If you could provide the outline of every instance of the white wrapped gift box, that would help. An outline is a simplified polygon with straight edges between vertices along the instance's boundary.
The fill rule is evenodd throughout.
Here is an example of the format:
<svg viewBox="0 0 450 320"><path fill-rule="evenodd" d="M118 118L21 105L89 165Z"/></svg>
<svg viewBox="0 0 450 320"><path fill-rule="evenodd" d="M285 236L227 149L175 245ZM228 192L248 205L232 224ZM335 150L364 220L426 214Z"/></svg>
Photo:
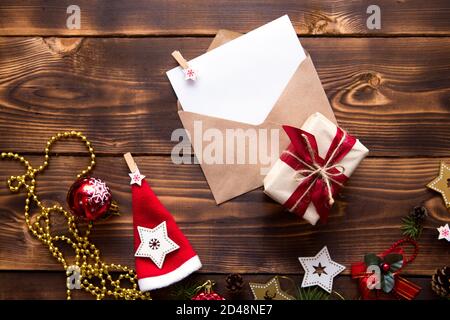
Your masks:
<svg viewBox="0 0 450 320"><path fill-rule="evenodd" d="M290 198L301 182L294 177L299 176L297 171L280 159L278 159L267 175L264 180L264 192L273 199L279 203L284 204ZM301 129L314 135L316 140L319 154L320 157L325 158L332 141L336 135L337 130L337 126L320 113L315 113L306 120ZM359 164L367 155L369 151L358 139L353 147L345 157L336 164L345 168L345 176L350 177ZM303 218L314 226L320 218L320 217L313 203L309 203Z"/></svg>

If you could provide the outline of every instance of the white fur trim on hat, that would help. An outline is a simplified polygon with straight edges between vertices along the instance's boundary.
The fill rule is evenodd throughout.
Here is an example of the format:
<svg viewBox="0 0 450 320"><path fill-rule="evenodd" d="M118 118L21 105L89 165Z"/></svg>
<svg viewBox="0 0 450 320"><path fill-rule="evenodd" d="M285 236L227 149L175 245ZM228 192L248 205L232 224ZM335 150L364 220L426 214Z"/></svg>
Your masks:
<svg viewBox="0 0 450 320"><path fill-rule="evenodd" d="M166 274L153 277L149 277L143 278L138 280L138 284L141 291L143 292L152 290L168 286L183 279L192 273L200 269L202 266L201 261L197 255L188 260L176 269Z"/></svg>

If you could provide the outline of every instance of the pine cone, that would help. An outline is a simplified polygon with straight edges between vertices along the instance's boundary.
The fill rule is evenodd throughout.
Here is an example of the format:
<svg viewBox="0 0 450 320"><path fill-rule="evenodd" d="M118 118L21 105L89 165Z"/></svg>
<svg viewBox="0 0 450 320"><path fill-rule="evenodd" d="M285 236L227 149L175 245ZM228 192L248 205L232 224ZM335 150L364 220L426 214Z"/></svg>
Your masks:
<svg viewBox="0 0 450 320"><path fill-rule="evenodd" d="M422 206L416 206L411 210L410 215L413 218L418 222L420 222L424 220L428 215L428 213L426 207Z"/></svg>
<svg viewBox="0 0 450 320"><path fill-rule="evenodd" d="M242 290L244 283L242 276L239 274L230 274L226 277L226 281L227 285L226 287L230 292L235 293L239 292Z"/></svg>
<svg viewBox="0 0 450 320"><path fill-rule="evenodd" d="M440 296L449 299L450 297L450 266L444 266L443 268L439 269L437 269L435 273L432 277L431 286L434 292Z"/></svg>

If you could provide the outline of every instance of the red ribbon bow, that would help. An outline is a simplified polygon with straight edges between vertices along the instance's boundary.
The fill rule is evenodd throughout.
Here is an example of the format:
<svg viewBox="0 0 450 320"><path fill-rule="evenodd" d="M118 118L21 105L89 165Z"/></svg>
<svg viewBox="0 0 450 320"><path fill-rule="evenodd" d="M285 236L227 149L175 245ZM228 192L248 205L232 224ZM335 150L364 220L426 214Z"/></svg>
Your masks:
<svg viewBox="0 0 450 320"><path fill-rule="evenodd" d="M291 211L302 217L305 213L311 201L316 209L322 222L326 222L331 207L334 202L334 197L348 178L344 173L345 169L337 164L346 156L353 147L357 140L338 127L336 134L327 152L325 158L320 157L315 136L303 130L289 126L282 126L291 141L290 145L282 154L280 159L296 171L296 177L300 182L300 184L289 198L283 205Z"/></svg>
<svg viewBox="0 0 450 320"><path fill-rule="evenodd" d="M416 242L410 238L406 238L398 241L392 245L389 249L378 255L382 259L389 254L394 253L401 254L403 257L403 262L401 267L393 274L395 283L392 292L396 294L398 297L410 300L414 299L419 293L421 289L420 287L406 279L399 276L402 269L408 264L414 260L418 253L418 246ZM380 298L382 295L382 290L373 288L371 285L374 279L374 272L368 272L368 266L363 262L362 262L351 265L351 274L353 279L358 279L363 300L372 300ZM414 251L409 259L405 259L405 253L401 245L409 243L414 247Z"/></svg>

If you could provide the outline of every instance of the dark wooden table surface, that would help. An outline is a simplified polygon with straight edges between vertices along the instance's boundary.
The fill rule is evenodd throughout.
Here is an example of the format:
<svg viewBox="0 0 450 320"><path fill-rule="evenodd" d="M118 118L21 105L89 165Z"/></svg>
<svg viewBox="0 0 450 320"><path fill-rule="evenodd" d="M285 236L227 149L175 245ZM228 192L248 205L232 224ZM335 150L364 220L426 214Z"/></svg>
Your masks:
<svg viewBox="0 0 450 320"><path fill-rule="evenodd" d="M103 253L104 260L133 266L131 196L126 166L121 154L131 151L161 200L175 216L180 226L197 250L204 264L203 270L191 278L200 281L213 278L218 284L216 290L228 298L233 298L225 289L225 275L234 272L241 273L246 281L265 281L274 275L286 275L300 282L303 271L296 257L314 255L326 244L334 260L348 267L335 281L335 289L349 299L358 298L357 284L349 277L349 266L368 252L381 252L401 237L401 219L414 205L425 204L429 212L416 261L404 270L404 274L423 287L419 299L436 298L430 288L430 278L435 269L450 263L448 242L437 240L437 226L450 222L450 215L438 194L426 189L425 185L437 175L439 162L450 159L450 3L446 0L377 0L381 10L381 30L368 30L366 9L373 1L294 0L242 1L220 0L160 1L76 0L81 9L81 30L66 29L66 9L73 1L1 0L0 5L0 151L19 151L34 164L41 162L47 138L60 131L77 130L84 132L94 145L99 160L94 173L107 181L124 215L97 224L91 237ZM176 65L169 53L179 48L186 57L194 57L204 52L219 28L247 32L286 13L290 15L303 45L310 53L340 125L361 139L371 152L351 179L336 203L327 225L313 227L285 212L259 189L216 207L199 165L176 165L171 162L171 131L182 127L176 111L176 98L164 72ZM65 277L60 266L49 254L47 248L28 234L23 217L24 194L12 194L6 187L7 177L22 173L23 168L11 161L2 161L0 167L0 232L0 299L65 299ZM38 193L47 203L64 202L67 190L86 161L84 150L75 142L57 145L49 168L38 180ZM168 290L162 290L152 295L156 298L168 298ZM76 292L74 298L92 298L87 293ZM240 298L251 298L247 285Z"/></svg>

